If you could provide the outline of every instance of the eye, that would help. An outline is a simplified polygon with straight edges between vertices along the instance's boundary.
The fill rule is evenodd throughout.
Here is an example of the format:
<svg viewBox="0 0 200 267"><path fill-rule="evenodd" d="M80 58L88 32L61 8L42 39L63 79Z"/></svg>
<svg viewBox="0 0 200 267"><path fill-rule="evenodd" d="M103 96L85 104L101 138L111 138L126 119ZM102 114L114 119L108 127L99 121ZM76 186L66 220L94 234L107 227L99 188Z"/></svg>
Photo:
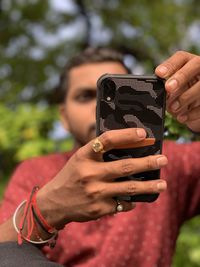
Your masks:
<svg viewBox="0 0 200 267"><path fill-rule="evenodd" d="M85 91L81 91L75 98L78 102L85 103L93 100L96 99L96 91L94 90L83 90Z"/></svg>

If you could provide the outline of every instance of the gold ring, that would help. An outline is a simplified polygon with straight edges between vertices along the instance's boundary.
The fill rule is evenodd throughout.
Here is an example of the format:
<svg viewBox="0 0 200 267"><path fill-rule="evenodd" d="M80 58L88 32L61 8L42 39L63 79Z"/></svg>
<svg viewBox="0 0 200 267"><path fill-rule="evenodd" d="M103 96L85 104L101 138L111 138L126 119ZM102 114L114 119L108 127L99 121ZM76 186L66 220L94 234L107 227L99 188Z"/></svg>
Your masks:
<svg viewBox="0 0 200 267"><path fill-rule="evenodd" d="M120 201L118 199L117 201L116 212L121 212L125 209L124 208Z"/></svg>
<svg viewBox="0 0 200 267"><path fill-rule="evenodd" d="M94 151L94 152L99 153L97 152L104 153L105 152L102 142L97 138L96 138L93 143L92 146L92 147Z"/></svg>

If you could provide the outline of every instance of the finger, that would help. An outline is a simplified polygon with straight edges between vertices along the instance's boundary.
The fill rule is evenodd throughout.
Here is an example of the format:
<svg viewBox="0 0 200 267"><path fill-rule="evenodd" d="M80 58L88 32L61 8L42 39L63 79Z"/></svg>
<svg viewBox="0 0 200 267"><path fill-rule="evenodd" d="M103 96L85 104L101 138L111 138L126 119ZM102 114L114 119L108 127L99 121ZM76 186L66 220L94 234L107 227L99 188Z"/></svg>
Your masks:
<svg viewBox="0 0 200 267"><path fill-rule="evenodd" d="M116 201L115 213L119 213L118 209L117 211L117 206L120 204L122 207L123 209L119 212L125 212L135 209L136 205L137 204L133 202L129 202L121 200L120 201Z"/></svg>
<svg viewBox="0 0 200 267"><path fill-rule="evenodd" d="M146 135L146 133L144 129L138 128L125 128L127 129L113 130L104 132L101 136L98 137L101 141L103 144L105 150L108 151L115 148L115 149L125 147L135 147L136 143L139 142L140 142L145 139Z"/></svg>
<svg viewBox="0 0 200 267"><path fill-rule="evenodd" d="M187 127L191 129L192 129L192 131L199 134L200 132L200 119L198 118L199 119L187 122Z"/></svg>
<svg viewBox="0 0 200 267"><path fill-rule="evenodd" d="M92 206L89 211L89 216L87 217L91 218L96 219L109 214L116 214L117 212L117 207L119 203L111 197L107 197L109 198L103 199L99 202ZM120 205L121 203L123 210L121 211L125 212L129 211L135 208L136 206L136 204L132 202L120 201Z"/></svg>
<svg viewBox="0 0 200 267"><path fill-rule="evenodd" d="M155 140L157 139L154 138L145 138L144 140L140 141L139 141L135 143L134 143L131 147L129 143L125 144L116 145L116 147L114 148L119 149L132 148L136 148L140 147L149 146L155 144Z"/></svg>
<svg viewBox="0 0 200 267"><path fill-rule="evenodd" d="M114 214L118 212L117 210L117 206L120 204L121 204L123 209L122 208L121 212L126 212L132 210L136 207L136 204L134 202L120 201L122 200L118 201L112 199L112 205L110 205L109 210L110 208L109 214ZM104 215L106 215L105 213ZM108 215L108 212L107 213Z"/></svg>
<svg viewBox="0 0 200 267"><path fill-rule="evenodd" d="M192 79L194 80L190 80L187 85L186 85L178 90L172 93L167 92L167 102L170 106L175 100L177 100L179 96L180 96L185 92L188 90L194 85L200 81L200 75L195 75L197 76Z"/></svg>
<svg viewBox="0 0 200 267"><path fill-rule="evenodd" d="M184 66L190 59L194 57L194 55L184 51L178 51L172 56L157 67L155 71L156 75L157 75L162 78L168 78L172 75L178 70Z"/></svg>
<svg viewBox="0 0 200 267"><path fill-rule="evenodd" d="M114 148L125 148L129 147L130 148L147 145L153 144L155 140L153 139L149 139L143 142L141 141L145 139L146 133L144 129L140 128L127 128L125 129L113 130L107 131L102 134L98 137L98 139L102 145L104 151L106 151L110 150ZM101 153L98 153L94 152L93 148L94 140L93 140L87 144L82 150L84 153L93 158L96 155L98 158Z"/></svg>
<svg viewBox="0 0 200 267"><path fill-rule="evenodd" d="M196 102L197 98L198 99L200 100L200 81L199 81L188 90L183 93L180 97L170 104L169 109L173 111L171 112L178 112L182 109L186 108Z"/></svg>
<svg viewBox="0 0 200 267"><path fill-rule="evenodd" d="M148 194L159 193L166 190L167 188L167 184L165 180L157 179L156 180L146 181L137 181L131 180L133 181L116 182L112 183L108 183L106 188L107 188L105 195L110 196L129 196L143 194Z"/></svg>
<svg viewBox="0 0 200 267"><path fill-rule="evenodd" d="M186 125L188 121L188 123L196 120L199 120L200 116L200 106L198 107L193 109L184 114L178 114L177 116L177 120L182 123L186 123Z"/></svg>
<svg viewBox="0 0 200 267"><path fill-rule="evenodd" d="M168 161L166 157L163 155L157 155L153 156L149 156L141 158L131 158L119 160L116 160L111 162L107 162L101 163L101 171L99 167L99 172L101 172L101 176L103 180L113 180L119 177L124 177L138 173L146 171L154 170L159 169L167 165Z"/></svg>
<svg viewBox="0 0 200 267"><path fill-rule="evenodd" d="M183 93L181 89L186 88L186 89L190 87L194 83L194 79L196 81L198 80L197 77L199 75L200 71L200 58L199 56L195 56L189 61L181 68L178 70L166 81L165 86L166 90L170 93L174 93L178 91L179 89L179 94Z"/></svg>

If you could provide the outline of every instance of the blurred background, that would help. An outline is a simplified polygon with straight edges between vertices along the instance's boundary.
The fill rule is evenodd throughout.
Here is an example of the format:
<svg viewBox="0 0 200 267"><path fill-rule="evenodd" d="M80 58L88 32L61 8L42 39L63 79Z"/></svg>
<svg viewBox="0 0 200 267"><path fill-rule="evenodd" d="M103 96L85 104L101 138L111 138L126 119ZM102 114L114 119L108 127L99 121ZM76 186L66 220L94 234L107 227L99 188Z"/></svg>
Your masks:
<svg viewBox="0 0 200 267"><path fill-rule="evenodd" d="M200 0L156 0L152 1L144 0L95 0L91 1L77 0L0 0L0 133L0 198L2 198L3 191L11 173L17 164L27 158L52 152L69 150L72 146L72 139L62 128L58 119L57 108L54 102L53 90L58 82L60 72L69 58L88 46L107 46L119 49L125 54L125 63L132 69L135 74L141 74L145 73L152 74L155 67L163 60L177 50L186 50L200 54ZM198 217L184 225L179 238L173 265L175 267L191 266L195 267L200 266L200 218ZM180 142L188 142L199 138L176 122L168 115L166 121L166 138L176 139Z"/></svg>

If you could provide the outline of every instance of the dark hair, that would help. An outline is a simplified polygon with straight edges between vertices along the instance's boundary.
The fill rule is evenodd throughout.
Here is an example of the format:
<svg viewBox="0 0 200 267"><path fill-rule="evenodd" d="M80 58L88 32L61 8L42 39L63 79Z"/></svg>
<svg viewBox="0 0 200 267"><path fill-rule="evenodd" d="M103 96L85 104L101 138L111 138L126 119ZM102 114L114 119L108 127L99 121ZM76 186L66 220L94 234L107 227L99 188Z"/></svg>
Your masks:
<svg viewBox="0 0 200 267"><path fill-rule="evenodd" d="M55 94L56 102L59 103L63 103L67 95L68 85L68 79L69 79L68 75L70 70L75 67L78 66L88 63L92 63L109 61L118 62L127 70L127 73L131 73L127 66L125 66L123 59L123 54L113 49L107 48L95 48L89 47L79 54L75 56L70 60L66 64L60 77L59 83L57 87L56 86Z"/></svg>

